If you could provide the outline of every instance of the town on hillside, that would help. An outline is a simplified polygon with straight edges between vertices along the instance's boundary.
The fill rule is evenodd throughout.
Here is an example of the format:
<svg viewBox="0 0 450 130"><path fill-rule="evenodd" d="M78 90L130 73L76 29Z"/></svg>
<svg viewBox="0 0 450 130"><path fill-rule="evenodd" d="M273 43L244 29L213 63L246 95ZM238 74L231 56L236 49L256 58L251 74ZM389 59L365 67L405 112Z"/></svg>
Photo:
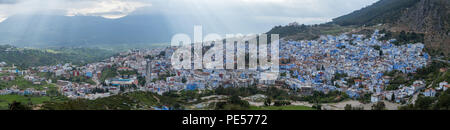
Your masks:
<svg viewBox="0 0 450 130"><path fill-rule="evenodd" d="M275 80L261 80L260 70L176 70L171 67L171 57L177 47L170 47L150 49L133 49L99 62L78 66L70 63L44 66L37 66L21 69L17 66L0 61L0 95L24 95L47 96L59 94L71 99L86 99L93 100L119 94L139 91L152 92L161 95L167 92L173 92L197 90L200 92L206 90L213 90L220 87L226 88L231 87L237 88L255 86L260 89L266 89L270 87L281 88L303 96L311 95L315 92L327 93L336 92L343 93L348 99L355 100L363 98L367 99L367 103L388 102L399 105L412 103L418 95L429 97L435 97L438 92L445 91L450 87L448 82L444 81L427 86L427 80L419 79L408 84L390 85L397 80L392 73L412 74L432 63L432 57L424 51L424 43L414 43L402 45L394 45L395 39L387 40L378 40L385 35L376 30L372 35L344 34L337 36L321 36L318 40L303 41L281 40L280 47L280 76ZM440 70L446 72L447 67Z"/></svg>

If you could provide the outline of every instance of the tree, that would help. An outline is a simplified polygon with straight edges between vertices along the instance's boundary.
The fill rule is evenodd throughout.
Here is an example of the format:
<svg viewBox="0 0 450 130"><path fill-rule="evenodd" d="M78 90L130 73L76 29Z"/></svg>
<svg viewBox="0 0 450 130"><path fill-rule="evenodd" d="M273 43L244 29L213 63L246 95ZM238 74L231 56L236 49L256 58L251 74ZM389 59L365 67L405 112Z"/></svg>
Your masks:
<svg viewBox="0 0 450 130"><path fill-rule="evenodd" d="M420 97L416 100L415 107L416 109L421 110L429 110L434 102L435 100L434 98L430 97Z"/></svg>
<svg viewBox="0 0 450 130"><path fill-rule="evenodd" d="M9 105L9 110L31 110L31 108L19 102L14 101L10 104Z"/></svg>
<svg viewBox="0 0 450 130"><path fill-rule="evenodd" d="M139 85L141 86L145 86L146 82L146 79L144 77L140 76L138 76Z"/></svg>
<svg viewBox="0 0 450 130"><path fill-rule="evenodd" d="M182 78L182 83L186 83L187 81L185 77Z"/></svg>
<svg viewBox="0 0 450 130"><path fill-rule="evenodd" d="M178 103L176 103L173 105L173 109L176 110L183 110L184 109L182 105Z"/></svg>
<svg viewBox="0 0 450 130"><path fill-rule="evenodd" d="M347 105L343 108L346 110L352 110L352 108L351 104L345 104Z"/></svg>
<svg viewBox="0 0 450 130"><path fill-rule="evenodd" d="M379 102L374 104L373 103L372 110L385 110L385 106L384 102Z"/></svg>
<svg viewBox="0 0 450 130"><path fill-rule="evenodd" d="M288 101L275 101L274 104L274 106L284 106L292 104Z"/></svg>
<svg viewBox="0 0 450 130"><path fill-rule="evenodd" d="M247 101L243 100L241 100L241 98L235 94L229 98L227 102L222 102L214 103L214 105L215 109L220 110L244 110L249 108L250 106L250 105Z"/></svg>
<svg viewBox="0 0 450 130"><path fill-rule="evenodd" d="M120 86L119 88L120 92L125 92L125 87Z"/></svg>
<svg viewBox="0 0 450 130"><path fill-rule="evenodd" d="M391 99L391 101L394 101L395 99L395 94L392 94Z"/></svg>
<svg viewBox="0 0 450 130"><path fill-rule="evenodd" d="M392 33L393 32L389 31L387 32L386 32L385 36L381 39L383 40L388 40L392 38Z"/></svg>
<svg viewBox="0 0 450 130"><path fill-rule="evenodd" d="M436 108L438 109L449 110L450 102L450 90L445 91L441 96L439 96L438 102L436 104Z"/></svg>
<svg viewBox="0 0 450 130"><path fill-rule="evenodd" d="M400 36L399 34L399 39L397 39L401 42L406 42L408 38L405 31L401 31Z"/></svg>
<svg viewBox="0 0 450 130"><path fill-rule="evenodd" d="M240 104L242 101L240 97L236 95L234 95L230 97L229 102L233 104Z"/></svg>
<svg viewBox="0 0 450 130"><path fill-rule="evenodd" d="M265 106L271 106L272 101L271 98L267 98L264 103Z"/></svg>
<svg viewBox="0 0 450 130"><path fill-rule="evenodd" d="M316 104L311 107L317 110L322 110L322 106L320 104Z"/></svg>
<svg viewBox="0 0 450 130"><path fill-rule="evenodd" d="M152 79L152 81L153 83L159 80L156 78Z"/></svg>
<svg viewBox="0 0 450 130"><path fill-rule="evenodd" d="M160 57L165 56L166 52L165 51L161 51L159 55L158 56Z"/></svg>
<svg viewBox="0 0 450 130"><path fill-rule="evenodd" d="M373 49L380 51L381 50L381 46L377 45L376 45L372 47L375 48Z"/></svg>

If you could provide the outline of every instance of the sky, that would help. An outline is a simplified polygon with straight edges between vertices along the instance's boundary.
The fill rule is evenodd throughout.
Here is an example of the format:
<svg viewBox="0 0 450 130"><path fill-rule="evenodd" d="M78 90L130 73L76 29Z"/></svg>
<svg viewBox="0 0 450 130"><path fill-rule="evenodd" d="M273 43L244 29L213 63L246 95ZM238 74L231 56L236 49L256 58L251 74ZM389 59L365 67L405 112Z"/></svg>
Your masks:
<svg viewBox="0 0 450 130"><path fill-rule="evenodd" d="M258 28L249 28L247 32L256 32L264 30L277 25L284 25L293 22L297 22L301 24L316 24L328 22L334 18L351 12L372 4L379 0L0 0L0 23L12 16L17 15L38 15L45 14L69 16L69 17L78 16L98 16L107 19L120 19L132 15L148 15L155 14L165 16L176 21L190 20L198 21L202 21L201 24L217 24L218 22L222 25L231 29L244 26L237 26L241 23L247 23L246 26L251 22L264 27ZM174 22L171 24L180 24L180 22Z"/></svg>

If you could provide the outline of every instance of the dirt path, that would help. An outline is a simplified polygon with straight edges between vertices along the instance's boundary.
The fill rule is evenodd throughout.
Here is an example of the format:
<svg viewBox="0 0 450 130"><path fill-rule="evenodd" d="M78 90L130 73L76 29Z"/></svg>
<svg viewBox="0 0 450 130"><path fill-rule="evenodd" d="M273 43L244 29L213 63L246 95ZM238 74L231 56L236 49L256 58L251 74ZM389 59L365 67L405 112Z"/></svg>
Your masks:
<svg viewBox="0 0 450 130"><path fill-rule="evenodd" d="M160 99L157 97L153 95L153 97L158 101L156 102L160 103Z"/></svg>

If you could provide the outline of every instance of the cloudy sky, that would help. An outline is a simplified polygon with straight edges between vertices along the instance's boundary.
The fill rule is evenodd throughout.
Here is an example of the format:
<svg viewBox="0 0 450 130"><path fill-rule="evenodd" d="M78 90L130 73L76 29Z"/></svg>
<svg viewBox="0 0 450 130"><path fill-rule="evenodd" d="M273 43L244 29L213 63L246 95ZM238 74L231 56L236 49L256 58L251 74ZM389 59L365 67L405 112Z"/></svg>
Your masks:
<svg viewBox="0 0 450 130"><path fill-rule="evenodd" d="M216 24L218 20L224 26L233 26L243 22L248 23L253 23L261 25L266 25L260 29L250 30L255 31L267 30L270 26L281 25L296 21L297 23L314 24L327 22L334 18L346 14L378 1L379 0L0 0L0 22L6 20L10 17L16 15L28 15L45 14L69 16L97 16L109 19L119 19L131 15L157 14L181 20L193 20L202 21L207 24ZM178 22L173 24L180 24Z"/></svg>

